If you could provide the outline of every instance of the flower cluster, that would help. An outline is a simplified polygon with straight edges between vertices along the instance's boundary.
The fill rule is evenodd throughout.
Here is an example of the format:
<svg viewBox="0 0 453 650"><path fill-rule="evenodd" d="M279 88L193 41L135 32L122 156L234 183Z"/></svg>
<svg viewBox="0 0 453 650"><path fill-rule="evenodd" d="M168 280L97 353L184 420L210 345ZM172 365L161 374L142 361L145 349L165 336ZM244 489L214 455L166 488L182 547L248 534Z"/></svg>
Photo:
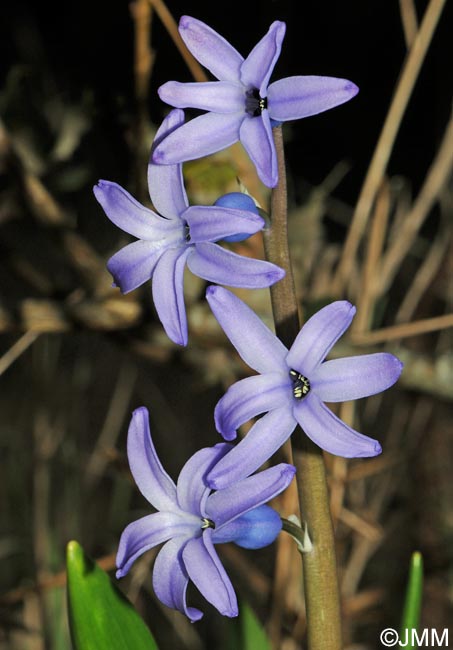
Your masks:
<svg viewBox="0 0 453 650"><path fill-rule="evenodd" d="M142 494L158 512L144 517L130 524L123 532L117 556L117 577L123 577L137 558L146 551L165 541L155 560L153 579L154 591L161 601L170 607L180 609L193 621L201 618L202 612L186 605L186 589L190 578L207 600L226 616L236 616L238 612L235 592L215 550L214 545L231 541L245 548L257 549L271 543L280 532L281 520L275 511L264 504L284 490L292 480L295 470L291 465L281 464L238 482L225 489L212 493L205 480L206 474L229 453L230 445L223 443L196 452L182 469L176 485L162 467L151 439L147 409L139 408L134 412L128 434L128 456L132 474Z"/></svg>
<svg viewBox="0 0 453 650"><path fill-rule="evenodd" d="M131 471L141 493L157 511L129 524L122 534L117 557L117 577L124 577L140 554L163 543L155 561L153 575L154 592L163 603L186 614L194 622L203 614L186 603L186 590L190 579L209 603L225 616L237 616L236 594L215 550L215 544L230 542L255 550L273 542L283 526L277 512L265 504L287 488L296 469L284 463L254 474L299 426L320 448L344 457L369 457L381 453L380 443L348 427L323 403L351 400L382 392L398 379L402 365L392 354L381 353L326 361L327 354L352 321L356 309L346 301L338 301L326 306L306 322L289 350L240 299L223 287L210 285L206 297L214 315L243 360L257 373L232 385L216 406L214 417L217 430L228 442L234 439L239 426L261 414L240 444L220 443L196 452L185 464L175 484L162 467L151 439L147 410L143 407L134 412L128 434L128 455ZM107 263L115 284L126 294L151 279L154 307L170 340L183 346L189 342L183 283L185 266L207 282L251 289L270 286L284 277L284 271L268 261L245 258L224 248L218 241L237 241L261 230L265 224L251 200L239 194L221 198L212 206L189 206L183 182L182 162L218 151L240 140L251 158L262 181L271 188L279 182L272 128L277 123L316 114L345 102L357 93L356 85L344 79L299 75L270 83L271 74L279 56L286 25L277 20L245 60L224 38L199 20L185 16L180 21L179 32L190 51L219 80L205 83L166 82L159 90L160 98L176 108L169 113L156 134L148 168L149 193L154 210L143 206L118 184L102 180L93 190L110 221L138 240L118 251ZM209 112L186 123L182 107L198 108Z"/></svg>
<svg viewBox="0 0 453 650"><path fill-rule="evenodd" d="M382 452L378 442L352 429L333 414L323 403L353 400L381 392L396 382L402 370L402 363L390 353L379 353L325 361L325 357L350 324L356 310L347 300L334 302L320 310L306 322L289 350L241 300L223 288L210 286L207 291L207 299L217 320L244 361L260 374L243 379L232 385L218 403L215 410L216 428L226 440L234 439L239 426L259 414L267 413L252 426L245 438L209 473L208 481L212 488L218 488L253 472L285 442L298 424L313 441L330 453L344 457L370 457Z"/></svg>
<svg viewBox="0 0 453 650"><path fill-rule="evenodd" d="M264 222L260 216L251 211L219 206L189 206L183 182L181 164L162 166L150 163L148 169L148 181L150 197L157 213L141 205L125 190L115 183L101 180L94 189L95 196L112 222L126 232L139 239L115 254L108 262L107 267L123 293L128 293L152 278L152 289L155 308L169 338L177 344L187 345L187 320L184 306L183 283L185 264L196 275L206 280L235 287L252 288L268 287L282 278L284 273L280 268L268 262L239 256L214 242L239 233L253 234L262 229ZM154 146L180 128L184 121L184 113L180 110L172 110L157 132Z"/></svg>
<svg viewBox="0 0 453 650"><path fill-rule="evenodd" d="M278 181L276 154L272 133L272 124L306 117L317 114L348 101L358 92L358 88L349 80L315 76L295 76L268 83L279 56L286 28L283 22L275 21L261 41L256 45L245 60L225 39L201 21L184 15L180 20L179 29L180 35L191 52L219 81L200 83L181 83L170 81L159 88L159 97L173 107L202 109L210 112L194 119L160 143L154 151L153 160L160 164L169 164L197 158L216 152L238 141L242 143L256 167L259 177L266 186L275 187Z"/></svg>

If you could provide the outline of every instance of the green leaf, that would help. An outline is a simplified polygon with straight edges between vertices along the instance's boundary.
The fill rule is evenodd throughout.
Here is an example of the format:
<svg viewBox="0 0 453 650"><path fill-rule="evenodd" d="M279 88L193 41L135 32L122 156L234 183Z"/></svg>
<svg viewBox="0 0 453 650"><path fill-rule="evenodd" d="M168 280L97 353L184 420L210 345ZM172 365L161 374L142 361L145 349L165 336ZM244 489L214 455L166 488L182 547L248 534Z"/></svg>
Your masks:
<svg viewBox="0 0 453 650"><path fill-rule="evenodd" d="M149 630L130 602L112 582L107 574L92 560L86 556L81 546L76 541L70 541L67 548L68 616L74 650L159 650Z"/></svg>
<svg viewBox="0 0 453 650"><path fill-rule="evenodd" d="M229 637L228 650L271 650L271 644L261 624L248 604L243 601L240 604L239 614L238 618L231 624Z"/></svg>
<svg viewBox="0 0 453 650"><path fill-rule="evenodd" d="M404 638L405 630L418 629L420 618L423 584L423 559L420 552L414 552L412 556L404 606L401 627L401 633L400 638ZM411 650L412 646L407 646L408 650ZM407 636L410 640L411 635Z"/></svg>

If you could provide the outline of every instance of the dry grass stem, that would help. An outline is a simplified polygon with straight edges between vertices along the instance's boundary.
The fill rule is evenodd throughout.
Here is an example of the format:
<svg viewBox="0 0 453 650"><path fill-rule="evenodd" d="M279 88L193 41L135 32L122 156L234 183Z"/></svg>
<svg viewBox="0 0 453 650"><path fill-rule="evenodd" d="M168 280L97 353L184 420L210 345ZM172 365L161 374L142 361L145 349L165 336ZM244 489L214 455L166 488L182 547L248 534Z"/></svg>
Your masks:
<svg viewBox="0 0 453 650"><path fill-rule="evenodd" d="M372 321L376 294L378 273L377 272L383 249L387 231L387 227L391 205L390 188L387 180L384 178L376 200L367 246L363 271L361 275L362 286L358 294L357 307L357 312L352 325L352 332L357 334L365 332L370 328Z"/></svg>
<svg viewBox="0 0 453 650"><path fill-rule="evenodd" d="M149 2L156 12L159 18L169 34L195 80L199 82L204 82L208 81L208 78L204 71L197 61L190 52L186 46L179 33L177 24L165 3L161 0L149 0Z"/></svg>
<svg viewBox="0 0 453 650"><path fill-rule="evenodd" d="M150 0L137 0L129 5L134 24L135 35L134 42L134 68L135 90L137 101L140 105L146 104L149 92L149 81L154 61L154 54L150 46L150 38L152 18L152 10Z"/></svg>
<svg viewBox="0 0 453 650"><path fill-rule="evenodd" d="M383 532L381 527L375 523L371 523L347 508L343 507L339 515L339 519L345 524L357 533L371 542L379 542L383 536Z"/></svg>
<svg viewBox="0 0 453 650"><path fill-rule="evenodd" d="M436 275L439 271L448 249L452 242L449 226L444 218L444 222L430 247L426 256L415 274L412 282L400 305L395 317L395 322L400 323L407 322L411 320L423 296L428 290Z"/></svg>
<svg viewBox="0 0 453 650"><path fill-rule="evenodd" d="M135 366L128 362L124 362L120 369L117 380L109 405L105 418L103 426L100 432L93 451L86 466L85 478L86 486L89 490L93 490L101 479L106 468L110 460L106 450L115 446L116 441L121 431L129 404L134 391L137 374L137 370Z"/></svg>
<svg viewBox="0 0 453 650"><path fill-rule="evenodd" d="M361 239L365 230L368 219L389 160L402 119L408 104L422 64L424 60L446 0L430 0L421 24L403 67L400 78L372 158L354 213L347 238L344 245L334 284L332 290L334 295L341 295L348 283Z"/></svg>
<svg viewBox="0 0 453 650"><path fill-rule="evenodd" d="M379 284L380 293L386 292L394 278L404 258L411 248L420 229L438 198L452 171L453 163L453 118L450 118L445 131L440 148L428 172L423 185L411 209L405 216L404 221L395 238L391 243L383 258Z"/></svg>
<svg viewBox="0 0 453 650"><path fill-rule="evenodd" d="M414 0L399 0L400 12L406 46L409 51L416 37L418 30L418 21L416 9L414 2Z"/></svg>
<svg viewBox="0 0 453 650"><path fill-rule="evenodd" d="M41 333L29 330L23 335L10 347L8 351L3 354L0 358L0 376L36 341L40 334Z"/></svg>
<svg viewBox="0 0 453 650"><path fill-rule="evenodd" d="M351 339L352 343L356 345L369 345L416 336L453 327L453 313L441 316L425 319L409 323L395 325L361 334L352 334Z"/></svg>
<svg viewBox="0 0 453 650"><path fill-rule="evenodd" d="M330 491L330 507L334 528L336 528L337 523L344 505L346 481L348 473L348 460L340 457L333 457L331 471L328 476ZM350 401L342 403L339 407L339 417L348 425L352 427L354 423L356 408L355 402Z"/></svg>

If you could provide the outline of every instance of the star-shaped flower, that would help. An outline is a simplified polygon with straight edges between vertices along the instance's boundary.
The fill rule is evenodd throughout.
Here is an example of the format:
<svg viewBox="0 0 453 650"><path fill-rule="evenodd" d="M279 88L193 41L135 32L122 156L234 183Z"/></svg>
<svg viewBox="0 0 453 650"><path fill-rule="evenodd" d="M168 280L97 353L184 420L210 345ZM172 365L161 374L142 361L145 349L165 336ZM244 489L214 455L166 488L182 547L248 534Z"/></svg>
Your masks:
<svg viewBox="0 0 453 650"><path fill-rule="evenodd" d="M296 470L292 465L281 464L245 479L226 489L212 493L205 480L206 475L220 459L225 458L232 446L226 443L220 443L211 448L204 448L193 455L182 469L176 485L162 467L151 439L147 409L143 407L134 411L128 434L128 455L131 471L141 493L158 511L129 524L122 534L117 555L118 579L127 574L134 561L146 551L165 541L156 558L153 570L153 584L156 595L163 603L184 613L193 621L202 618L202 612L186 605L186 590L190 579L204 596L221 614L232 617L238 614L236 594L214 548L215 544L232 541L245 548L260 548L272 543L282 528L281 520L277 512L264 504L284 490L290 483Z"/></svg>
<svg viewBox="0 0 453 650"><path fill-rule="evenodd" d="M123 293L130 292L151 278L154 303L159 317L169 338L179 345L187 345L187 321L184 303L183 280L185 265L196 275L211 282L246 288L257 288L268 287L283 277L284 271L275 265L265 261L244 257L223 248L214 242L237 233L253 234L263 228L264 222L260 216L250 211L214 206L189 206L183 182L181 164L161 166L150 163L148 169L148 181L151 200L159 214L138 203L127 191L115 183L102 180L94 188L95 195L110 220L119 228L139 239L122 249L109 260L107 266L115 281ZM156 134L157 143L184 123L184 113L180 110L172 110Z"/></svg>
<svg viewBox="0 0 453 650"><path fill-rule="evenodd" d="M170 164L202 157L220 150L238 141L242 143L256 167L259 177L266 186L275 187L278 181L277 159L272 133L272 122L278 123L314 115L346 102L358 92L357 86L348 80L330 77L312 76L293 76L269 83L273 69L279 57L286 28L285 23L278 21L273 22L268 32L245 59L221 36L203 22L188 16L182 16L179 25L179 31L183 40L196 59L209 70L219 81L200 83L181 83L170 81L159 88L159 96L164 102L179 108L190 107L210 112L190 121L161 142L154 152L154 161L161 164Z"/></svg>
<svg viewBox="0 0 453 650"><path fill-rule="evenodd" d="M348 301L333 302L316 313L304 325L289 350L240 299L221 287L208 287L207 298L215 317L244 361L260 374L243 379L232 385L218 403L215 410L215 421L217 429L227 441L234 439L238 427L255 416L266 412L252 427L243 440L209 473L208 481L212 488L221 488L253 472L273 454L287 439L298 424L311 439L324 450L343 457L370 457L382 452L378 442L352 429L334 415L324 402L339 402L358 399L383 391L396 382L402 370L402 363L390 353L378 353L325 361L326 356L351 323L356 310Z"/></svg>

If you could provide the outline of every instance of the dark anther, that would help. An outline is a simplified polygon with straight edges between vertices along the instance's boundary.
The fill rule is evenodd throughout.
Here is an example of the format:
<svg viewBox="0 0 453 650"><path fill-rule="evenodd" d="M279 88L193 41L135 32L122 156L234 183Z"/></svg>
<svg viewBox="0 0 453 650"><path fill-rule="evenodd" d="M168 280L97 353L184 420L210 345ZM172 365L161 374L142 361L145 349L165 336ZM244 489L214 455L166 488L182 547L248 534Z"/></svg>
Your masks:
<svg viewBox="0 0 453 650"><path fill-rule="evenodd" d="M251 89L246 92L246 111L249 115L253 117L257 117L261 115L262 111L267 108L267 98L262 98L259 94L258 89Z"/></svg>
<svg viewBox="0 0 453 650"><path fill-rule="evenodd" d="M202 518L202 522L201 529L204 530L210 528L215 529L215 524L211 519L207 518Z"/></svg>
<svg viewBox="0 0 453 650"><path fill-rule="evenodd" d="M308 379L304 376L296 371L292 369L289 372L289 374L293 383L293 394L296 399L302 399L307 396L310 390L310 383Z"/></svg>
<svg viewBox="0 0 453 650"><path fill-rule="evenodd" d="M190 240L190 229L188 224L186 223L184 227L185 231L185 238L188 243Z"/></svg>

